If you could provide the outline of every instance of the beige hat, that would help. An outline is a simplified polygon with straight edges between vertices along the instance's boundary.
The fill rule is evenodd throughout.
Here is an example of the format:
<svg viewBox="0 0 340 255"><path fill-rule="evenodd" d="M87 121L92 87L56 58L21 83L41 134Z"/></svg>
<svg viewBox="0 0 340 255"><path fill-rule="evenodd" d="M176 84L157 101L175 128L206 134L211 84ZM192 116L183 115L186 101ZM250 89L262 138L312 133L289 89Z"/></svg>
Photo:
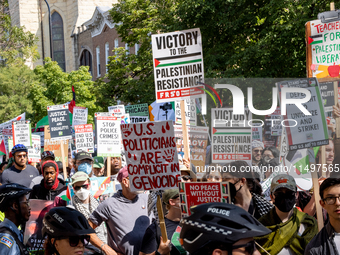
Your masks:
<svg viewBox="0 0 340 255"><path fill-rule="evenodd" d="M85 173L81 171L76 172L71 178L72 182L72 185L77 182L81 181L85 181L90 178L89 177L89 176Z"/></svg>
<svg viewBox="0 0 340 255"><path fill-rule="evenodd" d="M182 175L182 172L187 172L189 173L191 178L195 180L197 179L197 177L195 173L190 169L189 169L184 165L180 164L180 170Z"/></svg>

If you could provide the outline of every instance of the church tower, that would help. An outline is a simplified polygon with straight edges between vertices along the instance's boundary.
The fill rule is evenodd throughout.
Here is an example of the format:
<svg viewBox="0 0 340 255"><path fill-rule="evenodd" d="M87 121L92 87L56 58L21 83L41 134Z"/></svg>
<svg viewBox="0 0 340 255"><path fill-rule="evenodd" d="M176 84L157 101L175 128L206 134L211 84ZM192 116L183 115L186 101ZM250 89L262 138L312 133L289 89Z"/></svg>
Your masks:
<svg viewBox="0 0 340 255"><path fill-rule="evenodd" d="M47 4L49 4L51 14L53 50L53 54L54 58L63 69L67 72L75 70L77 66L76 62L77 50L77 43L75 43L74 34L77 33L77 28L92 17L96 6L102 6L111 7L118 0L9 0L9 7L12 21L12 25L21 26L25 26L25 30L34 33L38 39L37 45L40 59L33 63L29 63L32 68L43 63L43 58L51 56L50 46L49 25L49 16Z"/></svg>

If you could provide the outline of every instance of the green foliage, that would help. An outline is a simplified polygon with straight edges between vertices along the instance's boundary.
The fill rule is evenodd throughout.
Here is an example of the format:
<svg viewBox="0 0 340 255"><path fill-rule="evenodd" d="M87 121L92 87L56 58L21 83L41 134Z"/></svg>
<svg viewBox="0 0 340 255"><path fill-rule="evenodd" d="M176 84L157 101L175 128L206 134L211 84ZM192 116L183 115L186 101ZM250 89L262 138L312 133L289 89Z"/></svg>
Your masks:
<svg viewBox="0 0 340 255"><path fill-rule="evenodd" d="M0 123L7 121L25 112L28 120L33 110L32 107L32 102L27 98L30 88L32 84L36 83L36 79L33 71L29 69L26 65L10 65L12 66L1 67L0 70Z"/></svg>
<svg viewBox="0 0 340 255"><path fill-rule="evenodd" d="M32 101L33 111L33 119L35 123L43 117L47 115L47 106L52 105L63 104L72 100L73 96L72 91L72 85L74 85L76 96L76 106L88 107L88 123L93 123L93 117L97 107L95 105L96 99L94 91L94 86L91 75L88 71L88 67L82 66L77 71L73 71L69 73L63 72L56 62L51 60L50 58L45 58L45 62L44 66L37 66L34 70L34 72L37 76L39 84L32 86L29 97Z"/></svg>

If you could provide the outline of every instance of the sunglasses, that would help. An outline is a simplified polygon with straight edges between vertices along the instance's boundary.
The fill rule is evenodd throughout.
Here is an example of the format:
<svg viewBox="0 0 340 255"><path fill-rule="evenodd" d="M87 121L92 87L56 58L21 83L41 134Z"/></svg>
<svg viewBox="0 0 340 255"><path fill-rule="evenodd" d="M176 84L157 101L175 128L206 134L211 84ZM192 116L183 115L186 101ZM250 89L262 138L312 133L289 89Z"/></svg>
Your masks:
<svg viewBox="0 0 340 255"><path fill-rule="evenodd" d="M81 189L81 188L88 189L89 185L90 184L86 184L79 186L75 186L73 187L75 191L77 191Z"/></svg>
<svg viewBox="0 0 340 255"><path fill-rule="evenodd" d="M245 252L247 252L249 254L253 254L256 249L255 242L254 240L245 244L233 246L232 247L231 246L232 250L245 247Z"/></svg>
<svg viewBox="0 0 340 255"><path fill-rule="evenodd" d="M88 244L90 240L90 236L88 235L84 235L82 236L75 236L69 237L69 243L71 247L76 247L79 243L80 240L84 245L87 245Z"/></svg>
<svg viewBox="0 0 340 255"><path fill-rule="evenodd" d="M192 177L187 175L183 176L181 176L181 179L184 181L192 180Z"/></svg>
<svg viewBox="0 0 340 255"><path fill-rule="evenodd" d="M260 153L258 152L262 153L263 150L254 150L255 153Z"/></svg>

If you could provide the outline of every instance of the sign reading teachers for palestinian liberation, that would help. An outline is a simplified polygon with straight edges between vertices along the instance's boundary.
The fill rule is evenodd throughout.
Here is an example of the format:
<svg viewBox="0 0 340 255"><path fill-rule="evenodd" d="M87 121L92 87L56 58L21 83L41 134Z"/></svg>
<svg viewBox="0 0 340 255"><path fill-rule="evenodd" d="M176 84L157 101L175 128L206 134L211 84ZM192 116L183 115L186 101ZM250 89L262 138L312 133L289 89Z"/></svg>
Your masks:
<svg viewBox="0 0 340 255"><path fill-rule="evenodd" d="M94 146L93 131L92 124L88 124L84 125L78 125L74 126L75 130L76 150L77 152L82 151L93 153L94 151Z"/></svg>
<svg viewBox="0 0 340 255"><path fill-rule="evenodd" d="M310 113L312 115L306 115L294 104L288 104L286 107L286 115L283 116L286 121L285 125L289 147L289 150L294 150L327 145L329 141L328 138L327 124L321 95L319 88L318 82L316 78L307 78L305 79L301 79L279 82L277 85L279 89L280 96L281 98L281 92L283 87L292 88L303 88L309 90L311 94L311 99L306 103L302 104ZM299 93L291 93L287 92L286 97L288 100L305 98L305 94Z"/></svg>
<svg viewBox="0 0 340 255"><path fill-rule="evenodd" d="M31 125L29 120L24 120L22 121L14 121L12 125L13 137L13 143L14 145L18 144L22 144L26 146L26 147L30 147L32 146L31 131Z"/></svg>
<svg viewBox="0 0 340 255"><path fill-rule="evenodd" d="M159 122L154 122L130 124L122 124L121 128L123 143L129 176L131 190L135 191L160 190L176 188L180 175L176 144L176 140L174 134L174 129L171 121L161 121Z"/></svg>
<svg viewBox="0 0 340 255"><path fill-rule="evenodd" d="M72 139L72 132L70 128L69 110L67 104L62 104L64 105L58 105L48 106L47 108L48 114L48 118L50 130L51 140L61 140Z"/></svg>
<svg viewBox="0 0 340 255"><path fill-rule="evenodd" d="M204 72L202 48L202 42L201 33L199 28L161 34L152 34L152 48L154 69L154 73L156 96L157 103L179 100L183 100L190 97L199 95L205 93L198 87L203 88L198 82L204 82Z"/></svg>
<svg viewBox="0 0 340 255"><path fill-rule="evenodd" d="M142 104L131 105L125 106L125 112L130 115L133 116L149 116L149 111L148 104L146 103Z"/></svg>

